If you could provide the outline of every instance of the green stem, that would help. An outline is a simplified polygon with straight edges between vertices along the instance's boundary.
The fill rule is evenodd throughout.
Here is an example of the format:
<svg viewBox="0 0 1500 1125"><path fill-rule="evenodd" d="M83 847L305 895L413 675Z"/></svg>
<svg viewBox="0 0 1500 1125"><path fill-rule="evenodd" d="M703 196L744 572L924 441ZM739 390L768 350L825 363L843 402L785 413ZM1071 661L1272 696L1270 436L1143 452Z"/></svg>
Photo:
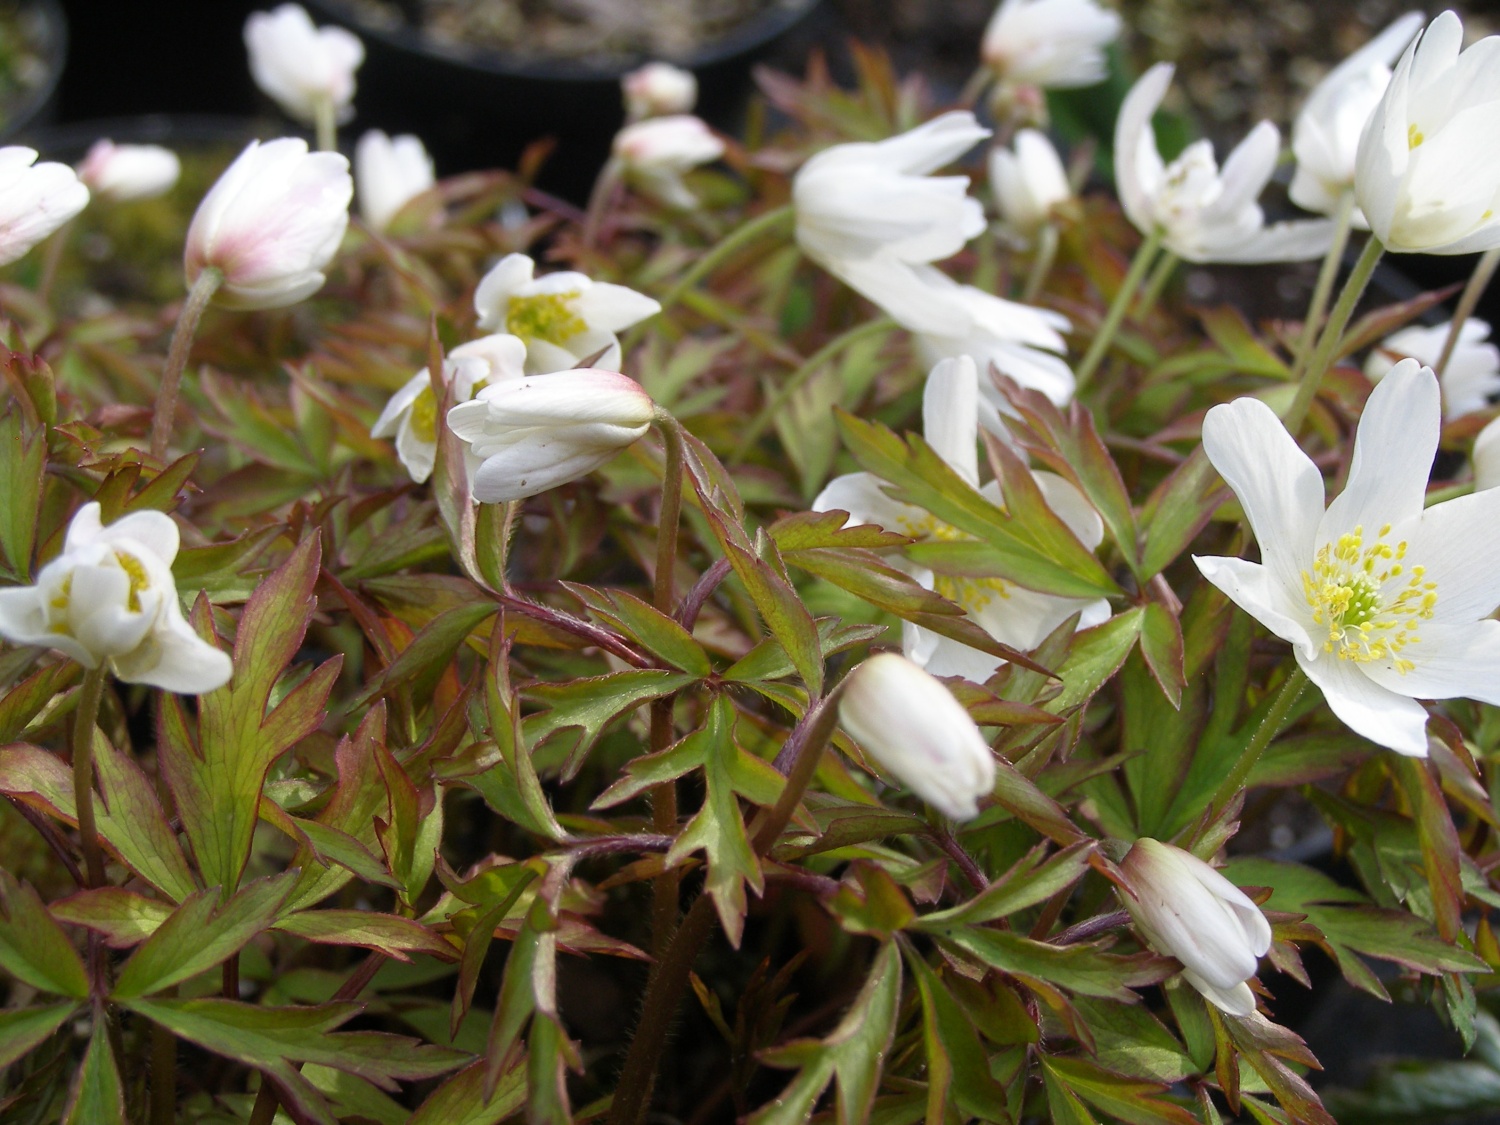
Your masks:
<svg viewBox="0 0 1500 1125"><path fill-rule="evenodd" d="M1038 233L1036 248L1032 258L1021 299L1023 303L1030 304L1034 303L1041 292L1054 263L1059 245L1059 235L1057 227L1053 222L1046 222Z"/></svg>
<svg viewBox="0 0 1500 1125"><path fill-rule="evenodd" d="M730 232L713 248L701 256L661 299L661 311L665 312L673 307L687 291L747 246L790 222L794 215L792 204L786 204L748 220Z"/></svg>
<svg viewBox="0 0 1500 1125"><path fill-rule="evenodd" d="M1385 249L1373 232L1352 271L1324 327L1316 348L1298 385L1295 398L1282 420L1288 432L1295 436L1302 424L1320 385L1335 357L1344 332L1377 264Z"/></svg>
<svg viewBox="0 0 1500 1125"><path fill-rule="evenodd" d="M830 360L849 346L867 337L892 330L898 326L890 317L879 317L851 328L828 342L791 373L752 421L727 462L732 466L741 462L789 400Z"/></svg>
<svg viewBox="0 0 1500 1125"><path fill-rule="evenodd" d="M582 246L592 249L595 245L604 214L621 180L622 165L618 158L612 156L606 161L593 185L588 202L581 235Z"/></svg>
<svg viewBox="0 0 1500 1125"><path fill-rule="evenodd" d="M1132 319L1143 322L1153 311L1161 295L1174 273L1180 261L1179 257L1168 249L1159 258L1143 288L1140 299L1135 308Z"/></svg>
<svg viewBox="0 0 1500 1125"><path fill-rule="evenodd" d="M670 414L658 408L657 427L662 437L665 457L661 504L658 520L656 569L653 591L653 605L666 617L674 612L674 575L676 566L682 490L684 444L679 424ZM680 872L676 867L663 870L654 880L652 932L654 956L660 958L664 956L677 929L679 904ZM675 835L678 828L678 794L675 780L669 780L651 788L650 801L654 830L662 835ZM672 696L652 702L650 710L650 749L654 754L670 747L674 734Z"/></svg>
<svg viewBox="0 0 1500 1125"><path fill-rule="evenodd" d="M1500 265L1500 247L1485 252L1479 259L1458 303L1442 352L1434 369L1438 377L1442 375L1458 342L1463 325L1473 312L1480 298Z"/></svg>
<svg viewBox="0 0 1500 1125"><path fill-rule="evenodd" d="M47 241L44 253L42 274L38 285L37 294L38 300L44 306L50 304L51 293L68 243L77 219L64 223Z"/></svg>
<svg viewBox="0 0 1500 1125"><path fill-rule="evenodd" d="M1097 333L1076 372L1077 393L1081 393L1101 363L1136 293L1149 270L1164 237L1163 231L1158 228L1151 232L1138 249Z"/></svg>
<svg viewBox="0 0 1500 1125"><path fill-rule="evenodd" d="M1288 715L1309 681L1299 666L1294 665L1267 713L1231 771L1216 791L1209 806L1212 814L1217 816L1240 791L1252 770L1271 741L1280 733Z"/></svg>
<svg viewBox="0 0 1500 1125"><path fill-rule="evenodd" d="M176 1046L174 1033L163 1025L152 1023L150 1032L151 1076L149 1119L150 1125L174 1125L176 1102ZM171 996L177 994L174 988L168 991Z"/></svg>
<svg viewBox="0 0 1500 1125"><path fill-rule="evenodd" d="M93 742L107 669L102 661L96 669L86 669L73 719L72 760L76 813L88 888L104 886L105 876L101 851L99 846L93 800Z"/></svg>
<svg viewBox="0 0 1500 1125"><path fill-rule="evenodd" d="M321 151L336 152L338 147L337 138L336 108L331 98L325 97L317 100L315 104L315 127L317 148Z"/></svg>
<svg viewBox="0 0 1500 1125"><path fill-rule="evenodd" d="M1334 217L1335 226L1333 239L1322 263L1310 301L1299 340L1290 379L1294 383L1298 382L1307 370L1318 335L1349 239L1355 200L1352 190L1343 193Z"/></svg>
<svg viewBox="0 0 1500 1125"><path fill-rule="evenodd" d="M180 311L171 341L154 410L151 432L151 454L158 462L165 459L172 430L180 382L202 314L224 279L221 270L206 266L195 281Z"/></svg>

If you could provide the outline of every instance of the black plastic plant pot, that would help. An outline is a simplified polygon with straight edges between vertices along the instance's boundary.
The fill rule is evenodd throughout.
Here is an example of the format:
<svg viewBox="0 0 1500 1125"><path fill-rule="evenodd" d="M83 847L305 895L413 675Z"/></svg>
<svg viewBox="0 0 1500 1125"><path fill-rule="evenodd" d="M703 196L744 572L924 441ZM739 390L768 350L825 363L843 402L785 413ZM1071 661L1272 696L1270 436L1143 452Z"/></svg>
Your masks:
<svg viewBox="0 0 1500 1125"><path fill-rule="evenodd" d="M66 62L68 46L67 20L57 0L22 0L0 5L0 15L14 23L0 27L6 41L0 45L0 66L8 73L0 74L0 142L8 143L29 130L49 120L55 111L58 87Z"/></svg>
<svg viewBox="0 0 1500 1125"><path fill-rule="evenodd" d="M236 116L165 114L150 114L97 119L33 128L27 131L24 139L39 149L44 158L75 164L81 161L95 141L105 137L119 144L157 144L177 151L218 150L233 154L254 139L265 139L289 133L275 122Z"/></svg>
<svg viewBox="0 0 1500 1125"><path fill-rule="evenodd" d="M558 142L541 173L540 186L581 203L609 152L610 140L623 122L620 76L648 59L616 55L565 59L455 48L432 40L414 25L380 26L347 0L305 0L317 23L333 22L353 30L365 42L367 57L358 77L356 129L374 128L418 134L433 154L442 174L478 168L514 168L522 151L532 142L549 136ZM820 0L777 0L724 37L671 61L694 71L700 84L699 114L721 128L731 128L750 90L750 67L813 12Z"/></svg>

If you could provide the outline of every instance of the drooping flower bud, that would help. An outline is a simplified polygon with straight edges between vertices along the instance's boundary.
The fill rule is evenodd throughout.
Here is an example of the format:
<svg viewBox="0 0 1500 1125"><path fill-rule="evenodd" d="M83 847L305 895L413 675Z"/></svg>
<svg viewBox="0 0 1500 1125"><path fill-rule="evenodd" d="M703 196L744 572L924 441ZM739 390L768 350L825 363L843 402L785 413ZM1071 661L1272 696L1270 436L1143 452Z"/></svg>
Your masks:
<svg viewBox="0 0 1500 1125"><path fill-rule="evenodd" d="M35 586L0 590L0 634L14 643L57 649L91 670L106 662L120 680L148 684L179 693L200 694L225 684L233 671L229 656L199 638L183 617L171 568L179 543L178 527L167 515L153 511L132 512L106 527L101 525L101 506L93 501L80 509L69 526L62 554L42 568Z"/></svg>
<svg viewBox="0 0 1500 1125"><path fill-rule="evenodd" d="M470 444L472 458L480 462L471 475L471 491L476 502L495 503L526 498L579 478L606 463L645 434L654 418L655 404L637 382L616 372L579 368L510 380L486 387L472 401L458 404L447 414L447 424L460 439Z"/></svg>
<svg viewBox="0 0 1500 1125"><path fill-rule="evenodd" d="M322 271L337 250L346 229L353 186L345 157L335 153L309 153L305 142L293 137L264 142L252 141L209 191L196 211L187 235L184 263L189 287L207 267L224 274L218 300L231 308L266 309L295 304L317 291L326 279Z"/></svg>
<svg viewBox="0 0 1500 1125"><path fill-rule="evenodd" d="M1091 0L1002 0L986 28L981 45L981 57L1003 86L1051 89L1090 86L1103 80L1108 72L1105 48L1118 36L1122 25L1121 16Z"/></svg>
<svg viewBox="0 0 1500 1125"><path fill-rule="evenodd" d="M177 183L181 169L180 160L172 150L158 145L117 145L107 139L100 139L91 147L77 170L78 177L96 196L116 202L141 200L163 195Z"/></svg>
<svg viewBox="0 0 1500 1125"><path fill-rule="evenodd" d="M665 62L654 61L624 75L622 79L622 87L628 118L632 121L658 116L691 113L697 100L698 84L692 72Z"/></svg>
<svg viewBox="0 0 1500 1125"><path fill-rule="evenodd" d="M877 762L944 815L959 820L971 819L978 814L977 800L993 791L996 770L991 750L969 714L940 681L901 655L883 652L865 661L848 677L839 706L841 725Z"/></svg>
<svg viewBox="0 0 1500 1125"><path fill-rule="evenodd" d="M364 60L364 47L358 37L340 27L317 28L304 8L294 3L284 3L271 12L252 13L245 22L244 35L252 76L257 86L292 118L307 125L316 124L319 104L331 106L336 120L344 122L353 116L352 101L355 90L355 72Z"/></svg>
<svg viewBox="0 0 1500 1125"><path fill-rule="evenodd" d="M379 130L370 130L361 137L355 149L354 172L360 215L371 228L382 232L406 203L435 184L434 162L418 137L411 135L391 137Z"/></svg>
<svg viewBox="0 0 1500 1125"><path fill-rule="evenodd" d="M991 184L1002 221L1006 229L1024 243L1028 243L1044 225L1052 219L1055 211L1074 197L1058 153L1044 133L1031 129L1022 129L1016 136L1012 149L996 148L990 156Z"/></svg>
<svg viewBox="0 0 1500 1125"><path fill-rule="evenodd" d="M82 211L89 201L89 191L69 166L56 163L35 164L38 154L34 149L22 146L0 147L0 266L19 259L38 243Z"/></svg>
<svg viewBox="0 0 1500 1125"><path fill-rule="evenodd" d="M613 146L614 155L623 165L626 176L638 187L668 206L686 210L697 206L698 201L681 179L684 172L722 157L725 149L723 141L700 119L690 114L650 118L627 126L616 135Z"/></svg>
<svg viewBox="0 0 1500 1125"><path fill-rule="evenodd" d="M1121 896L1137 927L1154 948L1181 961L1184 979L1221 1010L1246 1017L1255 1011L1255 998L1246 981L1256 973L1258 960L1271 947L1271 928L1263 913L1242 891L1212 867L1185 850L1147 838L1138 839L1120 865L1134 893Z"/></svg>

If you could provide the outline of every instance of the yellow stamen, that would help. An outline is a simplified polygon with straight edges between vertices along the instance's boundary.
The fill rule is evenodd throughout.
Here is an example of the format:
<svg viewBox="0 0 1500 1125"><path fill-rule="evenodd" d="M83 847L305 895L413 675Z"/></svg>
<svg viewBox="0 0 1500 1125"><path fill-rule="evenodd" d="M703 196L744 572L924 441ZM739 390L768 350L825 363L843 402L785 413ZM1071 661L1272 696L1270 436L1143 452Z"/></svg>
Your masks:
<svg viewBox="0 0 1500 1125"><path fill-rule="evenodd" d="M128 608L131 612L140 613L142 608L140 593L150 587L149 577L143 564L134 556L117 549L114 553L119 566L126 572L129 579Z"/></svg>
<svg viewBox="0 0 1500 1125"><path fill-rule="evenodd" d="M1407 569L1403 563L1409 546L1405 540L1392 544L1385 541L1392 528L1387 523L1371 545L1365 546L1362 526L1340 536L1335 543L1323 545L1316 554L1311 572L1303 571L1304 595L1315 622L1328 628L1324 651L1358 663L1387 661L1402 675L1416 667L1412 661L1400 655L1407 646L1419 643L1418 624L1432 617L1438 599L1436 582L1424 582L1425 568L1417 564Z"/></svg>
<svg viewBox="0 0 1500 1125"><path fill-rule="evenodd" d="M1408 131L1408 139L1409 149L1414 149L1420 146L1424 142L1425 138L1424 134L1418 129L1417 124L1409 124Z"/></svg>
<svg viewBox="0 0 1500 1125"><path fill-rule="evenodd" d="M934 591L974 613L985 608L997 598L1008 599L1010 595L1007 583L998 577L976 577L959 575L937 574L934 579ZM900 531L914 538L942 542L973 541L974 537L928 514L923 519L915 521L902 519Z"/></svg>
<svg viewBox="0 0 1500 1125"><path fill-rule="evenodd" d="M537 339L560 346L573 337L585 331L588 325L575 311L572 304L581 294L579 290L511 298L506 317L506 330L524 340Z"/></svg>

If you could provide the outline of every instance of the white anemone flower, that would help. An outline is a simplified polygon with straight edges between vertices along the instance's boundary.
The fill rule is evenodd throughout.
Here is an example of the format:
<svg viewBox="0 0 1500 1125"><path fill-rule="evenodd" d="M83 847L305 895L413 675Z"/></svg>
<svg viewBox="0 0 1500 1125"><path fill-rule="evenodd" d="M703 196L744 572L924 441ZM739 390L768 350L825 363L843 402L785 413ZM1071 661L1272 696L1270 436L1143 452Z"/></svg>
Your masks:
<svg viewBox="0 0 1500 1125"><path fill-rule="evenodd" d="M36 163L38 151L24 146L0 146L0 265L8 264L22 257L33 247L80 213L90 201L89 189L68 165L50 162Z"/></svg>
<svg viewBox="0 0 1500 1125"><path fill-rule="evenodd" d="M535 375L574 367L587 359L595 370L618 370L622 362L617 333L661 311L657 301L624 286L594 281L580 272L561 271L534 278L535 263L529 256L514 252L499 261L479 283L474 297L480 328L517 335L527 347L526 373Z"/></svg>
<svg viewBox="0 0 1500 1125"><path fill-rule="evenodd" d="M1483 320L1471 317L1462 326L1457 343L1440 378L1445 420L1451 420L1487 408L1490 396L1500 391L1500 348L1489 342L1490 326ZM1371 351L1365 365L1365 374L1373 381L1378 381L1402 359L1412 358L1424 366L1433 367L1439 360L1451 328L1451 321L1434 327L1411 326L1392 334Z"/></svg>
<svg viewBox="0 0 1500 1125"><path fill-rule="evenodd" d="M997 146L990 154L990 180L1003 228L1024 247L1054 218L1055 213L1073 199L1072 189L1057 151L1045 134L1035 129L1022 129L1016 134L1012 149Z"/></svg>
<svg viewBox="0 0 1500 1125"><path fill-rule="evenodd" d="M839 721L861 747L927 803L954 820L969 820L978 815L978 799L993 792L996 771L993 754L973 719L942 683L908 659L894 653L880 653L861 663L845 682L839 704Z"/></svg>
<svg viewBox="0 0 1500 1125"><path fill-rule="evenodd" d="M1119 865L1131 890L1120 897L1150 945L1183 963L1183 978L1219 1009L1244 1018L1256 1010L1255 998L1246 981L1257 973L1258 959L1269 950L1272 938L1270 923L1252 900L1214 868L1183 849L1148 838L1140 838Z"/></svg>
<svg viewBox="0 0 1500 1125"><path fill-rule="evenodd" d="M423 483L430 477L436 461L438 408L427 369L415 374L389 401L371 431L371 437L394 438L398 457L414 482ZM526 351L521 339L507 334L494 334L456 347L444 358L444 373L452 388L453 403L467 402L487 386L523 377Z"/></svg>
<svg viewBox="0 0 1500 1125"><path fill-rule="evenodd" d="M1108 601L1071 598L1027 590L1007 580L944 575L901 561L897 562L919 582L962 606L979 626L1000 642L1022 651L1031 650L1074 613L1081 613L1080 629L1104 622L1111 615ZM1000 488L994 481L979 489L977 442L979 412L978 379L973 360L963 357L940 362L930 373L923 400L924 436L933 449L967 482L993 503L1001 503ZM813 511L843 510L850 514L846 526L870 523L924 541L957 541L968 537L924 509L891 498L881 478L862 472L836 477L813 502ZM1003 662L999 658L910 623L903 624L903 646L906 656L933 675L954 675L985 682ZM1047 503L1086 547L1095 549L1103 540L1103 521L1077 489L1057 475L1039 471L1032 474Z"/></svg>
<svg viewBox="0 0 1500 1125"><path fill-rule="evenodd" d="M663 61L653 61L623 75L621 83L629 121L637 121L650 117L691 113L697 100L698 84L695 76L692 72Z"/></svg>
<svg viewBox="0 0 1500 1125"><path fill-rule="evenodd" d="M1211 409L1203 424L1204 448L1211 462L1238 497L1261 548L1263 563L1220 557L1194 557L1205 577L1280 638L1292 644L1297 663L1345 724L1370 740L1409 756L1427 755L1426 711L1417 700L1463 697L1500 705L1500 622L1487 619L1500 603L1500 569L1489 564L1500 552L1500 491L1483 491L1424 508L1425 491L1440 431L1440 388L1431 370L1408 358L1376 384L1359 422L1347 486L1324 510L1323 477L1266 404L1246 397Z"/></svg>
<svg viewBox="0 0 1500 1125"><path fill-rule="evenodd" d="M352 101L355 91L355 72L364 60L364 46L357 36L338 26L316 27L305 9L297 3L284 3L272 11L251 13L244 26L244 36L252 76L257 86L294 119L309 125L316 124L320 104L328 106L340 123L353 117Z"/></svg>
<svg viewBox="0 0 1500 1125"><path fill-rule="evenodd" d="M57 649L90 670L106 663L120 680L147 684L183 694L200 694L224 685L233 673L229 656L201 639L184 618L171 568L179 546L178 528L169 516L152 510L131 513L103 527L100 504L92 501L79 509L68 528L62 553L41 569L35 586L0 590L0 635L16 643Z"/></svg>
<svg viewBox="0 0 1500 1125"><path fill-rule="evenodd" d="M647 194L668 206L681 210L690 210L698 207L698 200L683 181L684 173L720 158L725 152L724 142L698 117L686 114L650 118L628 125L617 134L613 143L613 153L623 166L627 178Z"/></svg>
<svg viewBox="0 0 1500 1125"><path fill-rule="evenodd" d="M1170 86L1174 70L1170 64L1158 63L1135 83L1122 105L1116 126L1114 150L1118 193L1127 216L1144 236L1159 231L1168 250L1191 262L1247 263L1303 260L1322 256L1332 242L1333 224L1326 220L1299 220L1267 225L1257 200L1274 171L1280 152L1280 134L1272 123L1263 120L1228 156L1221 171L1208 140L1192 142L1170 165L1163 163L1150 122Z"/></svg>
<svg viewBox="0 0 1500 1125"><path fill-rule="evenodd" d="M116 144L108 139L100 139L92 145L77 168L77 176L96 196L116 202L144 200L165 194L177 183L181 167L179 157L170 149L154 144Z"/></svg>
<svg viewBox="0 0 1500 1125"><path fill-rule="evenodd" d="M1292 148L1298 164L1287 193L1293 202L1307 210L1333 216L1344 196L1354 188L1357 150L1365 125L1390 84L1393 64L1423 23L1419 11L1405 14L1328 73L1312 91L1293 125ZM1356 207L1351 220L1357 229L1368 229L1368 223Z"/></svg>
<svg viewBox="0 0 1500 1125"><path fill-rule="evenodd" d="M1365 126L1356 157L1355 195L1373 233L1388 250L1407 253L1464 254L1500 247L1500 37L1488 36L1461 53L1463 29L1458 17L1449 10L1438 16L1400 59L1386 92Z"/></svg>
<svg viewBox="0 0 1500 1125"><path fill-rule="evenodd" d="M1002 85L1058 89L1084 87L1099 83L1108 75L1106 49L1119 35L1123 23L1119 15L1093 0L1002 0L987 26L981 43L981 57Z"/></svg>
<svg viewBox="0 0 1500 1125"><path fill-rule="evenodd" d="M355 148L354 173L357 198L362 219L374 230L384 231L398 212L411 200L431 188L436 182L433 161L419 138L413 135L389 136L381 130L370 130L362 135Z"/></svg>
<svg viewBox="0 0 1500 1125"><path fill-rule="evenodd" d="M969 112L955 110L914 129L877 143L850 143L833 146L811 157L793 178L797 242L812 260L878 305L910 331L956 335L968 330L968 316L942 293L923 283L918 268L954 254L986 227L981 203L968 196L968 176L929 176L990 135Z"/></svg>

